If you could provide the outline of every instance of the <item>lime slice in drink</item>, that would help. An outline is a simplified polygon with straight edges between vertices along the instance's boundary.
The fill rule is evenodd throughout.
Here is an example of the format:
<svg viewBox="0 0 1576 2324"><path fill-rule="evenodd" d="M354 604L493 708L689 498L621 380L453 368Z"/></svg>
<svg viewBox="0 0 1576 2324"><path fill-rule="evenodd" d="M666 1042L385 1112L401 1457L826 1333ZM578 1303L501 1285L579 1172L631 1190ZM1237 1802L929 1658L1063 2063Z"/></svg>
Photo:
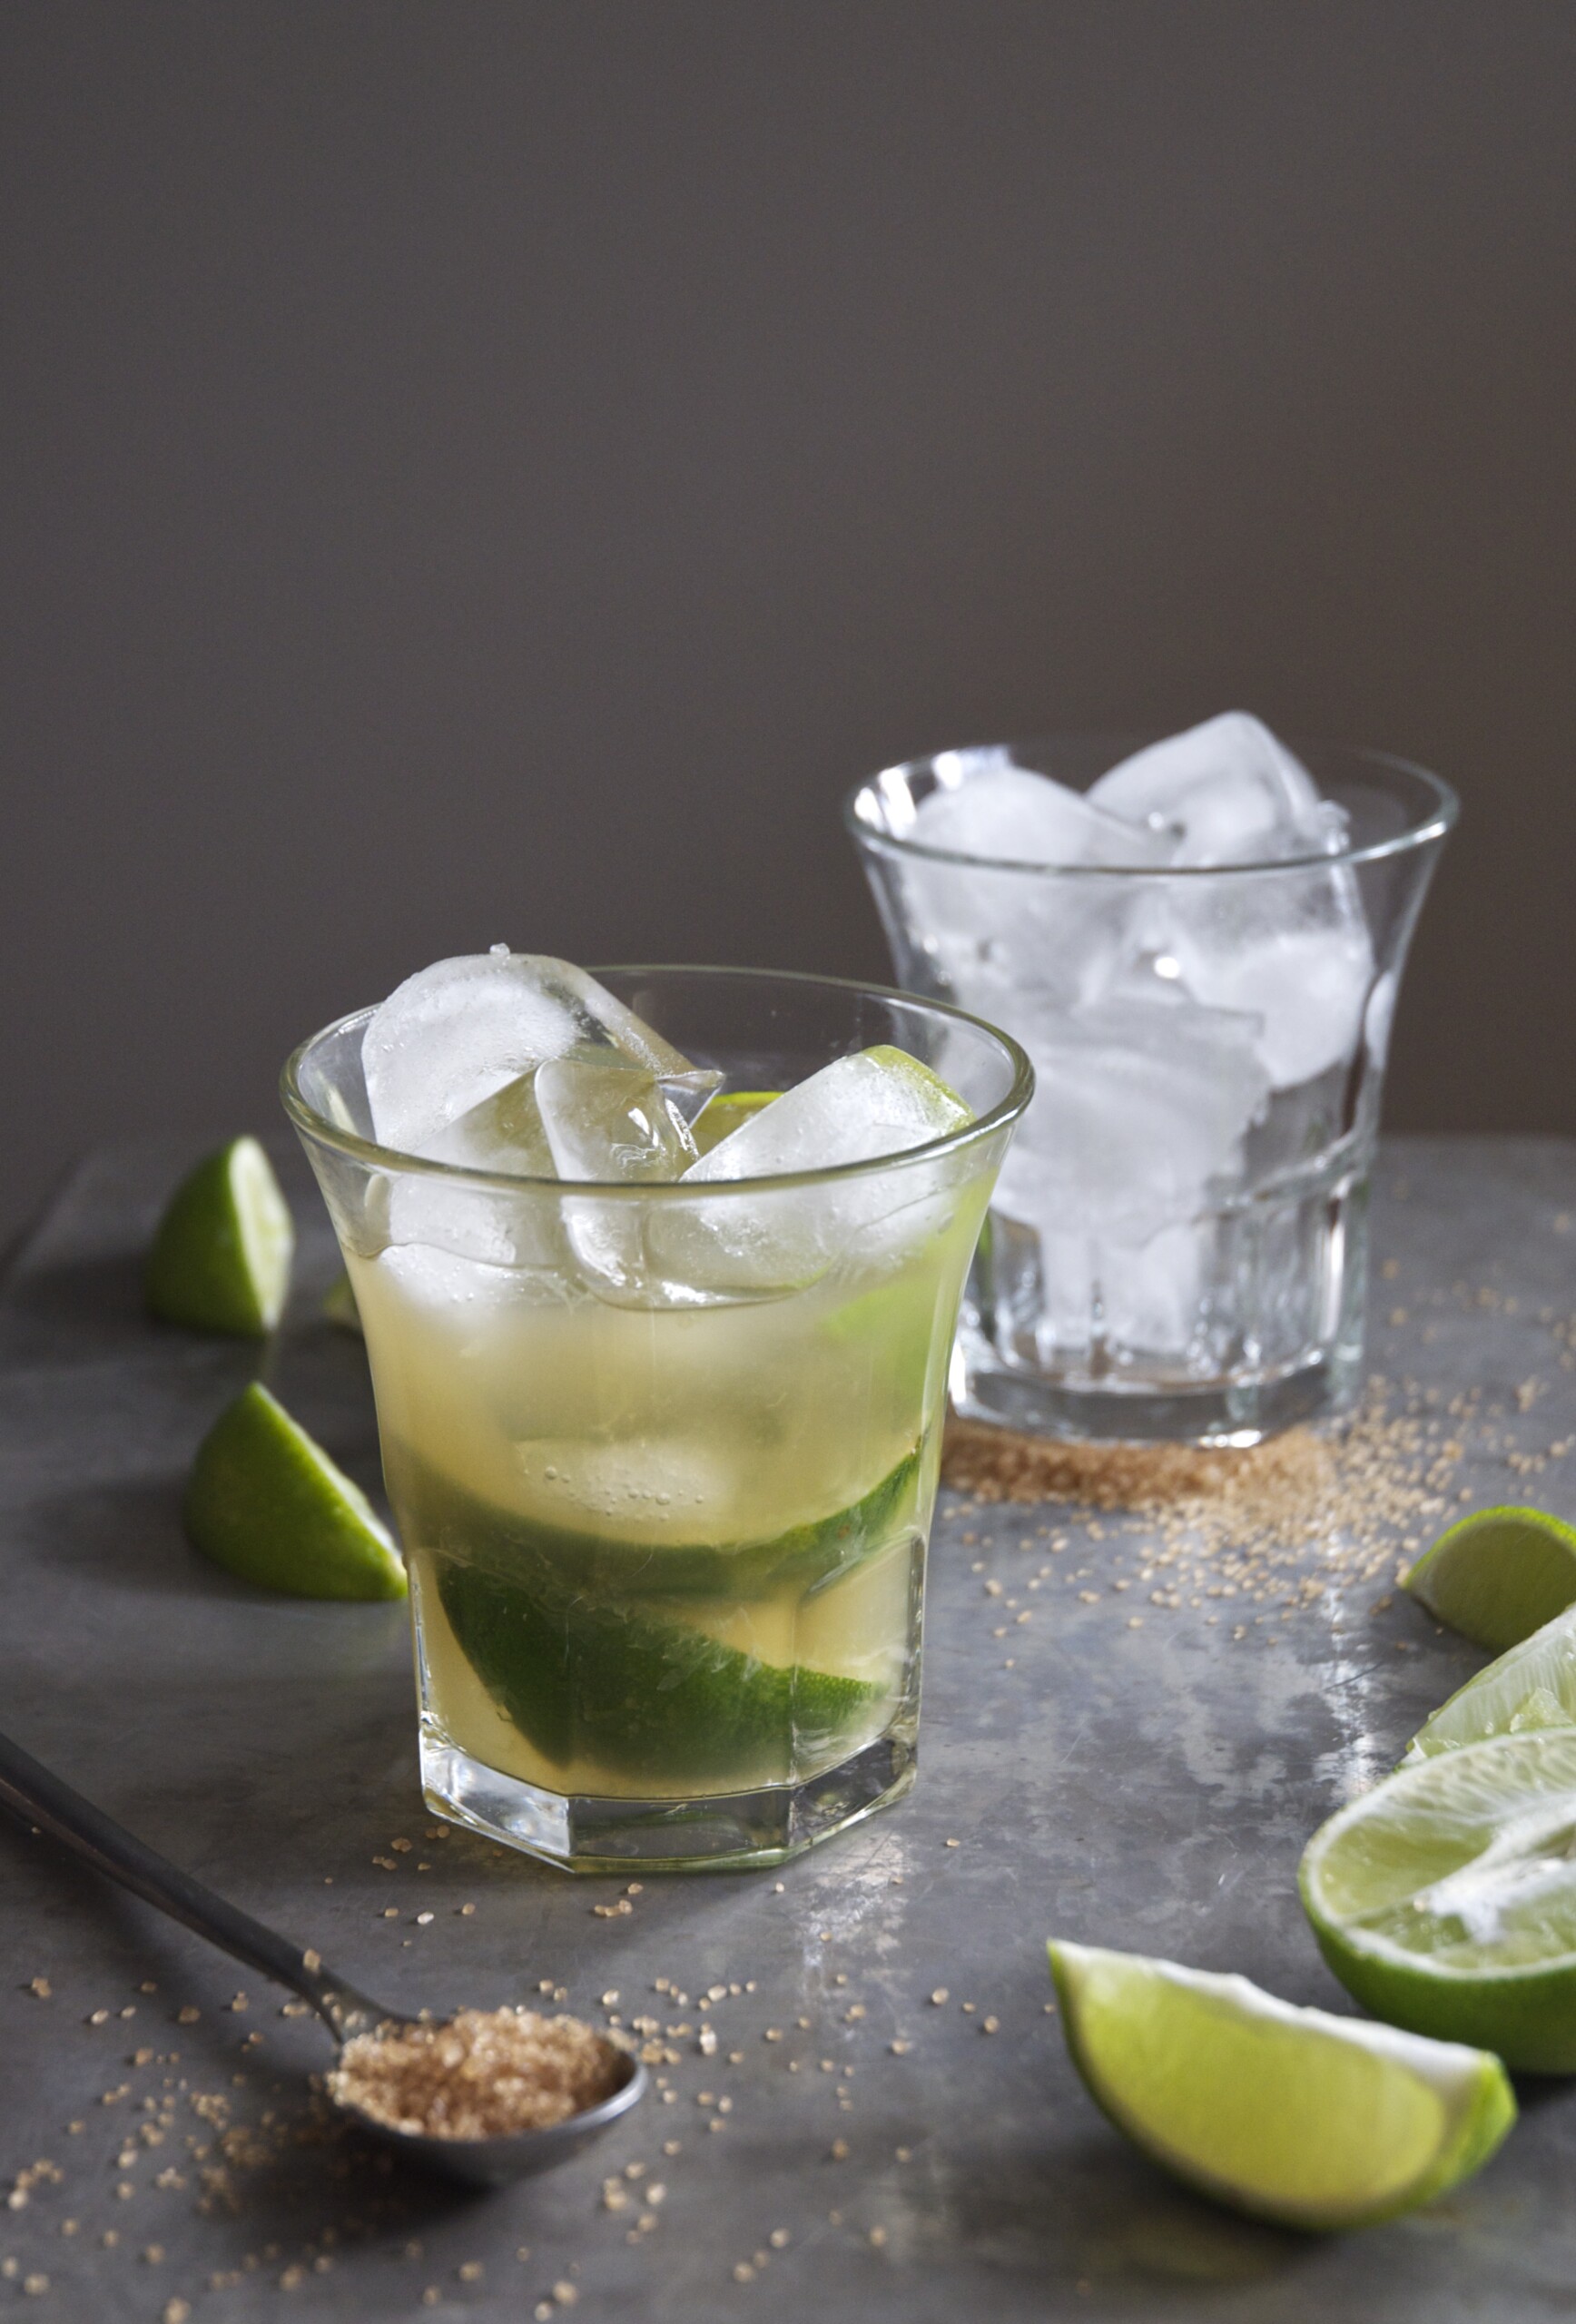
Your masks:
<svg viewBox="0 0 1576 2324"><path fill-rule="evenodd" d="M408 1594L405 1570L397 1547L362 1493L261 1384L253 1382L222 1414L199 1447L187 1488L183 1514L191 1541L207 1557L244 1580L301 1597L360 1600L399 1599Z"/></svg>
<svg viewBox="0 0 1576 2324"><path fill-rule="evenodd" d="M927 1066L906 1052L884 1044L836 1059L770 1103L754 1108L742 1123L685 1173L686 1185L814 1170L907 1153L964 1128L975 1118L969 1106Z"/></svg>
<svg viewBox="0 0 1576 2324"><path fill-rule="evenodd" d="M1405 1575L1404 1586L1437 1619L1482 1646L1499 1651L1524 1640L1576 1600L1576 1527L1534 1508L1506 1506L1473 1512L1448 1529Z"/></svg>
<svg viewBox="0 0 1576 2324"><path fill-rule="evenodd" d="M1574 1605L1495 1660L1451 1697L1414 1737L1401 1764L1404 1767L1499 1735L1559 1728L1576 1730L1576 1609Z"/></svg>
<svg viewBox="0 0 1576 2324"><path fill-rule="evenodd" d="M438 1587L444 1611L464 1654L500 1709L547 1758L566 1764L578 1750L606 1765L673 1781L704 1779L719 1767L737 1768L779 1760L790 1736L806 1755L835 1757L839 1739L853 1733L886 1690L852 1678L801 1665L773 1665L639 1605L594 1598L537 1578L526 1584L473 1566L455 1564L442 1569Z"/></svg>
<svg viewBox="0 0 1576 2324"><path fill-rule="evenodd" d="M1322 1951L1335 1975L1363 2004L1398 2025L1493 2049L1511 2067L1545 2073L1576 2070L1576 1730L1504 1735L1423 1760L1386 1780L1337 1813L1315 1835L1302 1858L1301 1896Z"/></svg>
<svg viewBox="0 0 1576 2324"><path fill-rule="evenodd" d="M771 1663L710 1633L707 1614L782 1589L825 1590L882 1553L905 1554L913 1534L903 1520L920 1496L922 1455L916 1448L855 1504L757 1543L653 1545L555 1526L492 1506L402 1457L398 1472L411 1536L435 1550L437 1595L459 1649L500 1709L545 1758L565 1765L579 1751L608 1767L682 1781L705 1779L716 1768L778 1762L790 1740L807 1756L835 1756L840 1740L861 1730L889 1689L803 1662Z"/></svg>
<svg viewBox="0 0 1576 2324"><path fill-rule="evenodd" d="M768 1091L736 1091L723 1093L712 1098L690 1127L698 1155L706 1155L744 1123L773 1101L778 1093Z"/></svg>
<svg viewBox="0 0 1576 2324"><path fill-rule="evenodd" d="M566 1502L557 1514L547 1499L551 1466L535 1481L541 1499L533 1512L501 1507L462 1487L452 1477L401 1450L396 1465L397 1490L413 1541L436 1546L447 1565L481 1567L531 1592L539 1589L573 1605L583 1600L716 1600L737 1605L791 1588L824 1590L905 1532L917 1532L924 1480L923 1446L916 1446L857 1501L830 1514L754 1539L667 1541L598 1529L585 1509ZM613 1501L630 1464L582 1446L576 1471Z"/></svg>
<svg viewBox="0 0 1576 2324"><path fill-rule="evenodd" d="M1211 1974L1132 1955L1052 1942L1049 1952L1069 2052L1092 2096L1115 2124L1167 2171L1218 2201L1262 2218L1305 2230L1347 2229L1376 2222L1429 2201L1474 2171L1497 2148L1516 2118L1515 2102L1501 2061L1484 2052L1285 2004L1240 1976Z"/></svg>
<svg viewBox="0 0 1576 2324"><path fill-rule="evenodd" d="M271 1330L282 1311L289 1284L294 1237L291 1213L266 1154L255 1138L241 1136L203 1159L177 1188L159 1225L148 1260L144 1285L150 1310L163 1321L195 1328L256 1336Z"/></svg>

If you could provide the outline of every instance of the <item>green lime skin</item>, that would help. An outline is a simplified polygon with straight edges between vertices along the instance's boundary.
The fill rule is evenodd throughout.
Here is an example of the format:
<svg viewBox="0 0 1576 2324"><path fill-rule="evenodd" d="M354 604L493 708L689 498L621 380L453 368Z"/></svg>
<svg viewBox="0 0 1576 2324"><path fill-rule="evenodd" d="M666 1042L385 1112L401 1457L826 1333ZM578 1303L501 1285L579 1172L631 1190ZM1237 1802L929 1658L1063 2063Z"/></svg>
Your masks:
<svg viewBox="0 0 1576 2324"><path fill-rule="evenodd" d="M1561 1729L1497 1736L1404 1768L1331 1817L1308 1844L1298 1876L1301 1899L1325 1961L1348 1992L1376 2016L1417 2033L1494 2052L1513 2070L1542 2073L1576 2073L1576 1896L1551 1895L1542 1912L1515 1914L1512 1929L1474 1941L1463 1921L1416 1902L1429 1887L1502 1851L1506 1833L1527 1835L1514 1861L1560 1860L1576 1827L1576 1733Z"/></svg>
<svg viewBox="0 0 1576 2324"><path fill-rule="evenodd" d="M528 1590L469 1567L450 1567L442 1571L438 1593L455 1636L483 1684L522 1734L549 1758L564 1764L579 1749L614 1768L641 1770L670 1779L702 1781L720 1765L747 1766L767 1758L790 1731L808 1751L823 1750L852 1727L882 1690L859 1681L803 1668L769 1665L683 1625L664 1622L630 1607L580 1598L538 1586Z"/></svg>
<svg viewBox="0 0 1576 2324"><path fill-rule="evenodd" d="M306 1598L365 1601L401 1600L409 1591L405 1570L397 1548L361 1492L260 1383L251 1383L221 1415L198 1448L182 1510L188 1536L199 1552L243 1581Z"/></svg>
<svg viewBox="0 0 1576 2324"><path fill-rule="evenodd" d="M1174 2176L1234 2210L1306 2232L1342 2231L1377 2224L1428 2203L1482 2167L1516 2121L1515 2099L1499 2058L1454 2044L1441 2052L1387 2028L1285 2004L1242 1977L1188 1971L1169 1963L1052 1942L1049 1955L1068 2050L1090 2094L1115 2126Z"/></svg>
<svg viewBox="0 0 1576 2324"><path fill-rule="evenodd" d="M1465 1990L1423 1975L1348 1945L1339 1931L1322 1925L1305 1891L1303 1900L1325 1963L1355 2001L1381 2020L1428 2036L1493 2051L1512 2071L1552 2074L1576 2073L1576 1962L1566 1967L1506 1973Z"/></svg>
<svg viewBox="0 0 1576 2324"><path fill-rule="evenodd" d="M921 1458L917 1448L855 1504L824 1520L791 1528L767 1542L653 1548L544 1525L469 1496L446 1478L424 1485L419 1465L404 1457L399 1467L399 1495L412 1535L433 1551L441 1606L460 1649L499 1708L544 1756L562 1764L579 1749L611 1768L647 1770L679 1782L706 1779L719 1765L767 1760L789 1733L810 1754L830 1749L886 1690L802 1665L771 1665L662 1612L679 1599L744 1599L783 1587L825 1588L893 1541L921 1489Z"/></svg>
<svg viewBox="0 0 1576 2324"><path fill-rule="evenodd" d="M646 1543L555 1525L498 1506L436 1473L401 1447L390 1466L390 1480L410 1537L454 1569L474 1568L511 1584L604 1600L743 1600L769 1595L784 1587L824 1588L888 1543L910 1515L917 1528L923 1466L919 1447L907 1454L858 1502L825 1519L793 1526L767 1540L725 1544Z"/></svg>
<svg viewBox="0 0 1576 2324"><path fill-rule="evenodd" d="M1531 1507L1503 1506L1472 1513L1447 1530L1405 1575L1404 1587L1436 1618L1482 1647L1498 1652L1522 1642L1576 1601L1576 1528L1544 1512Z"/></svg>
<svg viewBox="0 0 1576 2324"><path fill-rule="evenodd" d="M251 1337L264 1336L278 1322L288 1291L294 1236L289 1207L268 1157L256 1139L242 1137L205 1157L177 1187L162 1217L146 1263L144 1284L148 1309L159 1320L188 1328Z"/></svg>

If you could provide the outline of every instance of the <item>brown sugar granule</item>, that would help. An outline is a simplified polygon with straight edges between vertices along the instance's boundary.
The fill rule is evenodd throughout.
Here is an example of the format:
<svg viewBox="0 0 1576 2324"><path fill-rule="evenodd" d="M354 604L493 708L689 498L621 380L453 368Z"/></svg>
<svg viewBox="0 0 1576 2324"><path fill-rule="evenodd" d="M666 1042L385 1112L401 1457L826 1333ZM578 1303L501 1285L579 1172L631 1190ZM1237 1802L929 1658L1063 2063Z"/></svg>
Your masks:
<svg viewBox="0 0 1576 2324"><path fill-rule="evenodd" d="M550 2126L612 2095L625 2078L622 2053L587 2024L564 2014L549 2019L525 2010L502 2009L492 2012L461 2011L450 2021L430 2026L405 2026L354 2038L345 2046L340 2065L326 2080L331 2095L388 2127L410 2134L469 2140Z"/></svg>

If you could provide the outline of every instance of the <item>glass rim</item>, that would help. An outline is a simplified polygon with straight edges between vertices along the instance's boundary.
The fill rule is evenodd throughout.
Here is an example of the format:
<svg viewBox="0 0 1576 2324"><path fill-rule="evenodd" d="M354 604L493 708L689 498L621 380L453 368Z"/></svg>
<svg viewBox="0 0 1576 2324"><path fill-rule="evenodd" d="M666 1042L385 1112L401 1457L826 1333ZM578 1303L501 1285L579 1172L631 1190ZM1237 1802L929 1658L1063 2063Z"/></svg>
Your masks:
<svg viewBox="0 0 1576 2324"><path fill-rule="evenodd" d="M1290 749L1339 753L1362 764L1399 772L1421 783L1433 802L1428 812L1400 832L1361 848L1214 866L1064 864L987 856L938 847L881 829L859 813L860 803L888 777L908 775L932 767L938 759L979 749L1032 749L1039 743L1096 739L1070 733L999 743L955 745L884 767L852 786L842 800L842 820L856 846L958 867L1070 880L1227 880L1266 873L1360 866L1401 855L1447 836L1460 816L1460 796L1440 775L1403 755L1364 745L1316 743L1306 738L1286 737Z"/></svg>
<svg viewBox="0 0 1576 2324"><path fill-rule="evenodd" d="M479 1170L379 1145L320 1114L304 1095L299 1076L308 1054L330 1038L369 1020L381 1002L352 1009L308 1036L292 1049L280 1073L282 1107L297 1129L360 1164L501 1193L552 1191L553 1196L641 1202L686 1200L835 1183L932 1162L987 1139L1019 1118L1033 1095L1035 1078L1031 1061L1019 1043L997 1025L949 1003L877 984L803 971L669 964L612 964L586 970L591 976L735 978L857 994L960 1022L988 1036L1005 1054L1013 1076L1008 1093L983 1115L924 1144L867 1159L803 1170L724 1180L639 1182L566 1179Z"/></svg>

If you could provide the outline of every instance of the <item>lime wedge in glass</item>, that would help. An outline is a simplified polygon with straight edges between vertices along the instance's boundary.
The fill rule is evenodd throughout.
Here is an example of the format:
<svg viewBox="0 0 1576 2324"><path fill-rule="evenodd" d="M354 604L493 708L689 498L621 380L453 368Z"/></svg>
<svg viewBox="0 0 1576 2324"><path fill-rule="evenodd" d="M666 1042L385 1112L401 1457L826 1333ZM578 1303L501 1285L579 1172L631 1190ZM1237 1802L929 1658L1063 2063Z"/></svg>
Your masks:
<svg viewBox="0 0 1576 2324"><path fill-rule="evenodd" d="M1515 2102L1500 2060L1483 2052L1284 2003L1240 1976L1207 1974L1128 1954L1052 1942L1049 1949L1069 2052L1091 2094L1112 2122L1165 2169L1225 2204L1286 2226L1325 2230L1365 2226L1430 2201L1482 2166L1515 2121Z"/></svg>
<svg viewBox="0 0 1576 2324"><path fill-rule="evenodd" d="M770 1763L790 1739L813 1752L860 1730L890 1693L887 1687L801 1661L773 1662L714 1636L707 1621L732 1607L784 1591L824 1591L872 1559L910 1556L911 1518L924 1486L919 1447L851 1507L763 1541L704 1544L625 1542L494 1508L404 1454L399 1462L401 1503L413 1541L463 1541L466 1555L434 1561L437 1596L458 1648L500 1710L545 1757L566 1765L580 1748L606 1766L669 1779L708 1777L717 1767Z"/></svg>
<svg viewBox="0 0 1576 2324"><path fill-rule="evenodd" d="M779 1093L768 1091L732 1091L713 1097L689 1128L698 1153L704 1156L774 1099Z"/></svg>
<svg viewBox="0 0 1576 2324"><path fill-rule="evenodd" d="M367 1600L399 1599L408 1594L405 1571L398 1549L364 1495L261 1384L252 1382L222 1414L199 1447L188 1484L183 1511L188 1535L198 1551L241 1579L285 1592L311 1598Z"/></svg>
<svg viewBox="0 0 1576 2324"><path fill-rule="evenodd" d="M1405 1766L1500 1735L1560 1728L1576 1731L1576 1606L1571 1607L1496 1659L1457 1691L1427 1721L1412 1741L1401 1764Z"/></svg>
<svg viewBox="0 0 1576 2324"><path fill-rule="evenodd" d="M288 1292L294 1238L290 1209L265 1152L255 1138L241 1136L202 1160L177 1188L160 1222L147 1262L145 1285L150 1310L163 1321L199 1329L261 1336L277 1324Z"/></svg>
<svg viewBox="0 0 1576 2324"><path fill-rule="evenodd" d="M1449 1528L1404 1576L1404 1587L1440 1620L1486 1649L1501 1650L1529 1638L1576 1600L1576 1528L1541 1510L1508 1505L1473 1512Z"/></svg>
<svg viewBox="0 0 1576 2324"><path fill-rule="evenodd" d="M1305 1850L1300 1873L1303 1901L1325 1960L1347 1990L1374 2013L1422 2033L1492 2047L1511 2067L1540 2072L1576 2071L1576 1729L1507 1734L1430 1758L1400 1772L1342 1809L1319 1830Z"/></svg>

